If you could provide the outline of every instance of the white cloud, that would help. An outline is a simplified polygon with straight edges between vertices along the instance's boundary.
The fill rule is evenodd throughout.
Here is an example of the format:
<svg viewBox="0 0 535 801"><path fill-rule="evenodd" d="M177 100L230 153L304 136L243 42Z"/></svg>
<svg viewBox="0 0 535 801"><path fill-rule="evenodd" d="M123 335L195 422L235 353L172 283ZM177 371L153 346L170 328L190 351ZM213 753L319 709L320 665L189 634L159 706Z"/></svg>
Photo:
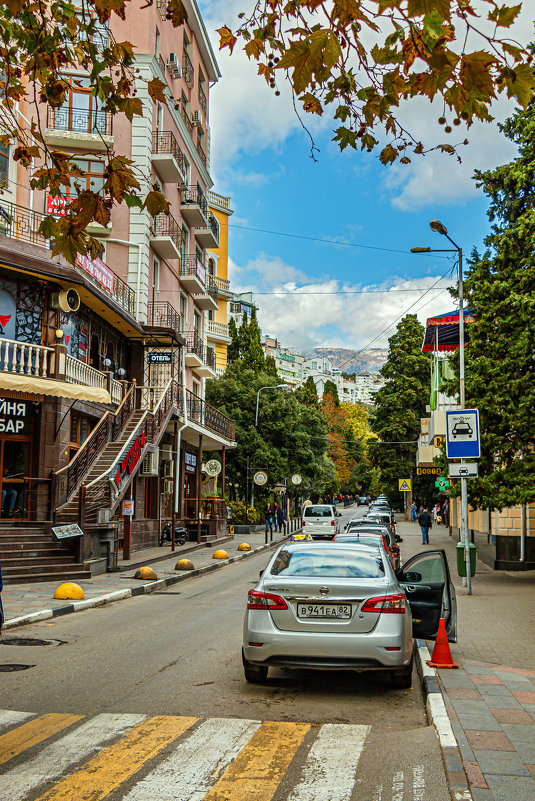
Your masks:
<svg viewBox="0 0 535 801"><path fill-rule="evenodd" d="M259 310L259 322L264 334L276 337L285 346L306 350L316 347L332 347L363 348L376 338L371 347L385 347L397 324L397 318L407 313L417 313L422 324L431 315L452 308L453 303L447 291L443 289L447 282L436 275L413 279L393 277L381 286L345 283L331 277L313 279L278 258L261 255L243 266L231 264L230 274L234 292L252 291ZM384 292L372 292L379 289ZM431 288L438 281L437 287Z"/></svg>

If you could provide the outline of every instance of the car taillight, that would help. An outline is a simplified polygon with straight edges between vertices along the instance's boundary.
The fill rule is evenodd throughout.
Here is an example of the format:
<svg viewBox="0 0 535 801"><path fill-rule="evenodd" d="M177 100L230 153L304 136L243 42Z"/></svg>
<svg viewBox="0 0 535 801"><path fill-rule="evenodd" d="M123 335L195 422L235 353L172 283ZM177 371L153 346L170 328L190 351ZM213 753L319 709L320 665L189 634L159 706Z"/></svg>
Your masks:
<svg viewBox="0 0 535 801"><path fill-rule="evenodd" d="M307 521L303 520L302 521L302 527L305 527L305 522Z"/></svg>
<svg viewBox="0 0 535 801"><path fill-rule="evenodd" d="M335 526L335 521L333 520L331 520L331 526L335 527L333 526Z"/></svg>
<svg viewBox="0 0 535 801"><path fill-rule="evenodd" d="M390 613L405 614L405 595L402 593L399 594L383 596L368 599L361 608L360 612Z"/></svg>
<svg viewBox="0 0 535 801"><path fill-rule="evenodd" d="M266 593L254 590L250 590L248 594L247 609L272 610L285 610L288 608L284 599L280 596L274 594Z"/></svg>

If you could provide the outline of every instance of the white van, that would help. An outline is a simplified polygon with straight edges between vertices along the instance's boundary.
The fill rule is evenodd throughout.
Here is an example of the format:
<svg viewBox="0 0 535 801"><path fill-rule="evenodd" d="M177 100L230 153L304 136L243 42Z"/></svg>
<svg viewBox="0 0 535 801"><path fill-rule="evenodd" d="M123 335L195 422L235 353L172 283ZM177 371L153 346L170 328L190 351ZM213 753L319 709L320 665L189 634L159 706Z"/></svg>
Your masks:
<svg viewBox="0 0 535 801"><path fill-rule="evenodd" d="M340 526L338 519L342 513L337 513L334 506L326 504L318 504L305 507L302 518L303 532L310 535L315 539L325 538L326 539L331 539L340 532Z"/></svg>

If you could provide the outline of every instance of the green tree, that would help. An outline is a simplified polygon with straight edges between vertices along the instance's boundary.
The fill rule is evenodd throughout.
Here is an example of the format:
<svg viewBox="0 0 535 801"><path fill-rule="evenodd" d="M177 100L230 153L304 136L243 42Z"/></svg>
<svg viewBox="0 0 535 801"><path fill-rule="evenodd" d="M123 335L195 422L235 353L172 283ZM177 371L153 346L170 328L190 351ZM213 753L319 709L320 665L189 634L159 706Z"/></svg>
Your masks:
<svg viewBox="0 0 535 801"><path fill-rule="evenodd" d="M235 320L231 316L228 326L229 334L231 341L227 348L227 363L229 364L237 360L240 356L239 335Z"/></svg>
<svg viewBox="0 0 535 801"><path fill-rule="evenodd" d="M277 369L275 360L273 356L266 356L265 360L266 364L265 368L267 373L275 377L278 377Z"/></svg>
<svg viewBox="0 0 535 801"><path fill-rule="evenodd" d="M252 308L250 321L248 322L245 314L240 331L240 357L246 366L252 369L256 373L266 372L266 363L264 351L261 342L261 333L257 321L255 307Z"/></svg>
<svg viewBox="0 0 535 801"><path fill-rule="evenodd" d="M317 389L312 376L309 376L304 384L302 388L299 388L301 395L302 402L306 405L314 406L317 407L319 402L318 397Z"/></svg>
<svg viewBox="0 0 535 801"><path fill-rule="evenodd" d="M324 387L324 396L330 394L333 398L337 406L339 406L340 402L339 400L338 391L335 383L331 380L327 380Z"/></svg>
<svg viewBox="0 0 535 801"><path fill-rule="evenodd" d="M385 385L375 394L375 409L372 427L380 441L369 441L370 461L372 466L380 468L383 484L388 490L389 495L395 497L398 491L398 479L411 476L415 468L416 441L420 433L420 419L424 416L429 394L429 359L421 350L424 330L415 315L407 315L399 323L394 334L389 340L389 351L387 361L379 373L386 379Z"/></svg>
<svg viewBox="0 0 535 801"><path fill-rule="evenodd" d="M535 106L532 102L527 110L517 112L503 126L504 134L518 146L518 157L512 162L475 175L476 181L490 200L489 217L492 227L485 241L486 249L483 253L473 252L465 280L466 301L475 318L469 327L470 345L466 350L466 404L468 408L479 408L482 448L478 478L469 482L470 501L482 507L500 508L535 501L535 434L534 419L535 397ZM453 383L448 391L455 391Z"/></svg>

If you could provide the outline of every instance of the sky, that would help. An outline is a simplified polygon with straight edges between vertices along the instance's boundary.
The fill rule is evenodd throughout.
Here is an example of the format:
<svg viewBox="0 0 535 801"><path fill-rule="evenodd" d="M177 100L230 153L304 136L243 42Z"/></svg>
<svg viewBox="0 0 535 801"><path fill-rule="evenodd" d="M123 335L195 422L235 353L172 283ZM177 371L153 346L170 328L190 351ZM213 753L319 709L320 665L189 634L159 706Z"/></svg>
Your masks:
<svg viewBox="0 0 535 801"><path fill-rule="evenodd" d="M230 196L233 210L229 233L229 276L234 292L253 291L263 334L278 338L281 345L305 351L318 347L351 348L386 347L398 321L407 312L416 313L423 324L428 316L455 308L446 287L456 280L456 268L449 254L410 254L411 246L449 247L447 240L429 229L429 220L439 218L447 227L450 235L468 257L474 247L481 249L488 230L487 200L471 178L475 169L490 169L515 157L514 146L500 133L497 123L507 117L515 106L501 97L494 108L495 123L475 123L467 134L462 127L456 142L468 136L470 144L462 149L462 164L450 156L434 153L413 160L412 165L383 167L377 155L337 149L328 119L307 118L318 150L315 162L310 155L310 139L296 118L284 80L278 98L256 74L256 67L236 48L233 55L219 50L216 29L225 24L235 28L237 12L250 10L253 0L217 0L200 4L223 77L210 92L211 168L215 191ZM423 141L439 141L437 120L443 107L417 99L404 113L404 119ZM527 11L528 1L511 34L525 44L533 37L533 15Z"/></svg>

